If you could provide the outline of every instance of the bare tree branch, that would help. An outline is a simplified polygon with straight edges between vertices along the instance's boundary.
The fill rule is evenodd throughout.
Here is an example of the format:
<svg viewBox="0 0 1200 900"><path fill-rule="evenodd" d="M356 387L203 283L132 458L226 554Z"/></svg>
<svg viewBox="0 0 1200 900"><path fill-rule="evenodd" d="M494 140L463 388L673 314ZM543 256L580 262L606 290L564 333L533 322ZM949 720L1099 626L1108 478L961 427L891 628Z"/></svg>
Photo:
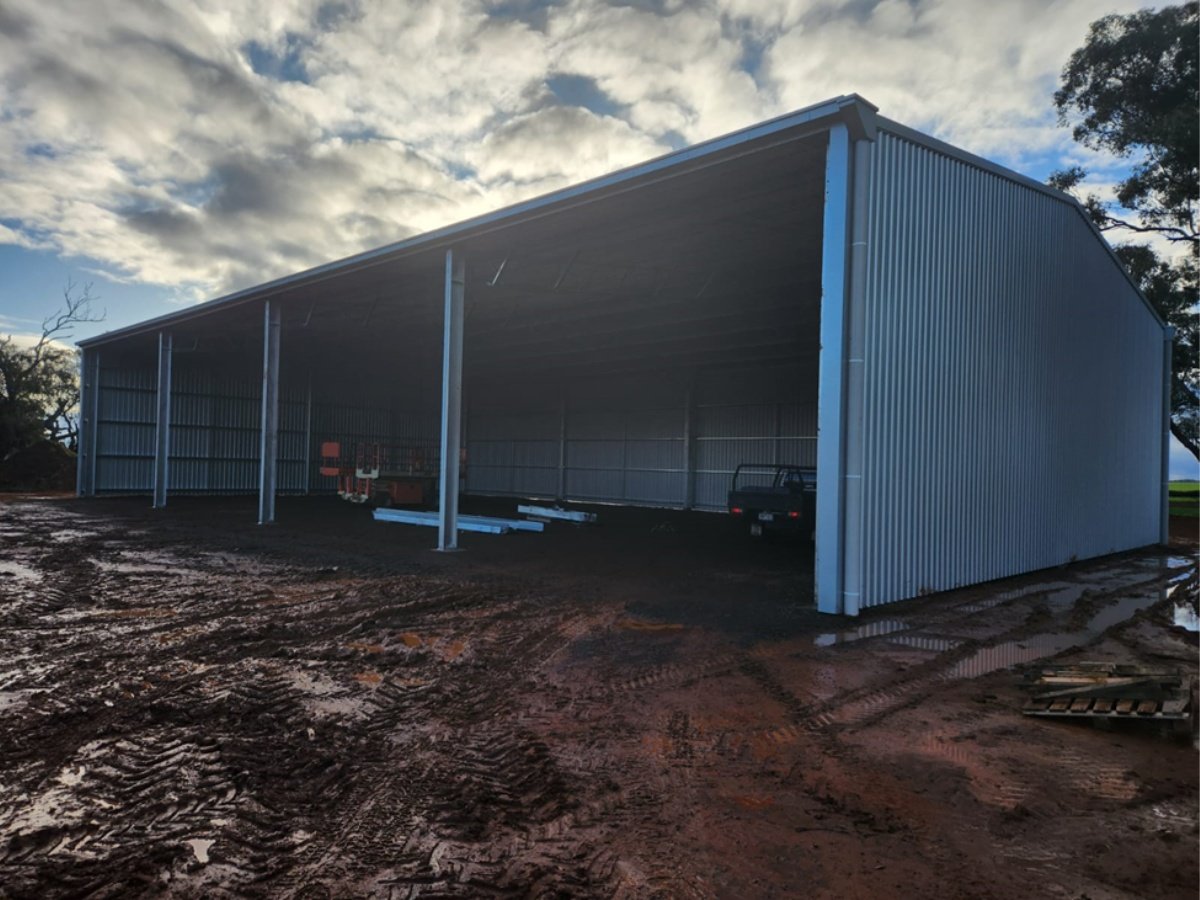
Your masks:
<svg viewBox="0 0 1200 900"><path fill-rule="evenodd" d="M1104 231L1115 229L1123 229L1138 233L1158 233L1171 242L1187 242L1193 244L1200 244L1200 235L1188 232L1181 228L1169 226L1159 226L1141 225L1117 218L1105 213L1105 223L1099 227Z"/></svg>

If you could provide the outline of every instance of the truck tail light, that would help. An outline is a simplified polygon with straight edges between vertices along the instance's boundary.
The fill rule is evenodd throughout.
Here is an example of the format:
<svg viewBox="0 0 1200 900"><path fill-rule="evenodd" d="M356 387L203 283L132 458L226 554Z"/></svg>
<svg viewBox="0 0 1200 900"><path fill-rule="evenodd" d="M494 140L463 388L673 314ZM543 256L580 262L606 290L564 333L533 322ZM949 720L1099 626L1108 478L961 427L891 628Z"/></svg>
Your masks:
<svg viewBox="0 0 1200 900"><path fill-rule="evenodd" d="M794 519L800 519L800 512L792 510L788 514L789 518Z"/></svg>
<svg viewBox="0 0 1200 900"><path fill-rule="evenodd" d="M729 512L733 515L743 515L743 509L739 507L732 507Z"/></svg>

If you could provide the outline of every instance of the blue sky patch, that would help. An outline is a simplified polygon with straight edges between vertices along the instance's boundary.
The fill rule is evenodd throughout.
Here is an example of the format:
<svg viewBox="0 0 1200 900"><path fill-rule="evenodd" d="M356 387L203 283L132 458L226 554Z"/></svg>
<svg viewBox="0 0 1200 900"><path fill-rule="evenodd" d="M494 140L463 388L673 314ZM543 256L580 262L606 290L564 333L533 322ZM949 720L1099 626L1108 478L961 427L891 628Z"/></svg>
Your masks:
<svg viewBox="0 0 1200 900"><path fill-rule="evenodd" d="M563 105L582 107L598 115L607 116L619 116L623 106L617 103L602 90L592 78L575 74L563 73L551 76L546 79L546 86Z"/></svg>
<svg viewBox="0 0 1200 900"><path fill-rule="evenodd" d="M242 45L241 49L256 74L279 81L311 83L302 58L303 51L307 48L308 42L291 33L286 38L286 48L283 54L257 41L250 41Z"/></svg>

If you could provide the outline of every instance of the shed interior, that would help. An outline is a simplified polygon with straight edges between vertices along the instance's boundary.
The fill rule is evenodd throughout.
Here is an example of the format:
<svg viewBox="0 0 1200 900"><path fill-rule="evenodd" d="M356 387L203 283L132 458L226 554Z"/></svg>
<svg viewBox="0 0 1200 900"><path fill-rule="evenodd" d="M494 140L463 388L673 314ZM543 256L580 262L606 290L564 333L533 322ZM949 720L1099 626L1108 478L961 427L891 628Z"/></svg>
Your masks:
<svg viewBox="0 0 1200 900"><path fill-rule="evenodd" d="M815 464L826 133L744 148L736 155L656 177L471 232L453 243L466 257L464 364L465 493L721 509L732 470L740 462ZM317 472L321 441L375 441L426 448L435 458L439 441L445 244L395 257L383 256L269 293L282 310L278 487L281 493L329 492L336 486ZM257 491L263 357L263 293L173 321L173 364L168 492L220 493ZM153 485L157 330L100 345L95 488L99 492L145 492Z"/></svg>

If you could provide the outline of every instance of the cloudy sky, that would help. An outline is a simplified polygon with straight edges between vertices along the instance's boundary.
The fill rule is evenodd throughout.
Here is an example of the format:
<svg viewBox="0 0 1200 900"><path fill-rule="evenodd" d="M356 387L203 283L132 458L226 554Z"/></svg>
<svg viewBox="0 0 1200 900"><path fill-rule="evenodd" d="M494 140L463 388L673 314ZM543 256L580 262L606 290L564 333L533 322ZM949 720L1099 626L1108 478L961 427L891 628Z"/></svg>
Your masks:
<svg viewBox="0 0 1200 900"><path fill-rule="evenodd" d="M1121 162L1081 151L1055 122L1051 100L1060 70L1094 18L1143 6L1135 0L533 0L181 0L96 0L86 3L0 0L0 331L29 331L54 306L66 278L93 282L107 309L107 329L433 228L678 148L839 94L859 92L889 116L1038 178L1073 162L1088 165L1102 189L1122 174Z"/></svg>

